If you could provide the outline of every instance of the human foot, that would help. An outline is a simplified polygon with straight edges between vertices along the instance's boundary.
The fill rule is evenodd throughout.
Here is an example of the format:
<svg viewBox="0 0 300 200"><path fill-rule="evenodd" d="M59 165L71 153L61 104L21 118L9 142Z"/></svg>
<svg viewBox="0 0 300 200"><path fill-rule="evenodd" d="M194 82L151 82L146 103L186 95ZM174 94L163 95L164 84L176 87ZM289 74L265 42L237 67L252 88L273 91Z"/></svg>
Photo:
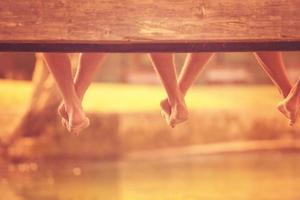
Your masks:
<svg viewBox="0 0 300 200"><path fill-rule="evenodd" d="M169 122L171 127L174 128L176 125L185 121L188 119L188 112L186 106L184 102L178 102L171 106L171 109L170 122Z"/></svg>
<svg viewBox="0 0 300 200"><path fill-rule="evenodd" d="M162 111L161 110L162 115L170 126L173 128L178 124L183 122L187 120L188 116L188 112L185 104L183 98L182 99L182 100L177 101L171 105L168 99L164 99L160 104Z"/></svg>
<svg viewBox="0 0 300 200"><path fill-rule="evenodd" d="M67 128L68 131L75 134L79 134L82 130L88 127L90 123L89 119L86 117L81 106L80 105L76 106L68 107L63 103L61 103L58 109L58 112L59 114L62 118L62 123L65 128Z"/></svg>
<svg viewBox="0 0 300 200"><path fill-rule="evenodd" d="M61 122L64 127L67 128L68 120L68 115L65 108L64 102L60 102L62 103L59 105L57 110L58 114L61 118Z"/></svg>
<svg viewBox="0 0 300 200"><path fill-rule="evenodd" d="M74 134L79 135L80 132L85 129L90 125L90 121L89 118L85 117L78 123L74 123L70 125L70 123L67 127L68 131Z"/></svg>
<svg viewBox="0 0 300 200"><path fill-rule="evenodd" d="M86 116L80 123L71 125L71 126L69 125L68 114L65 107L64 102L63 102L59 105L58 109L58 113L61 118L61 122L64 127L68 129L69 132L78 133L82 130L89 126L90 123L88 118Z"/></svg>
<svg viewBox="0 0 300 200"><path fill-rule="evenodd" d="M292 127L295 124L299 114L300 106L300 78L291 90L289 94L283 101L279 103L277 107L280 112L290 120L289 122Z"/></svg>
<svg viewBox="0 0 300 200"><path fill-rule="evenodd" d="M169 103L168 99L165 99L160 102L161 112L162 117L166 120L169 125L169 121L171 112L171 107Z"/></svg>

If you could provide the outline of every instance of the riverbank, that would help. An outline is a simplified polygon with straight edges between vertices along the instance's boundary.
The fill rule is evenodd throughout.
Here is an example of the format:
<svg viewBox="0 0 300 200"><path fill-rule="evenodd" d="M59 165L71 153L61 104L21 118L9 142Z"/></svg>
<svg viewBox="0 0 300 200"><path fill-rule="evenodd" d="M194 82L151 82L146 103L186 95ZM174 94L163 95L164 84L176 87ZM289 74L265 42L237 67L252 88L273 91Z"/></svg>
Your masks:
<svg viewBox="0 0 300 200"><path fill-rule="evenodd" d="M88 92L84 101L84 107L91 120L91 126L78 137L68 134L61 126L59 119L54 123L45 124L47 130L36 138L25 138L18 141L14 146L9 149L9 154L14 157L21 158L54 158L97 159L116 159L137 152L153 151L162 152L166 149L188 149L197 146L205 152L216 144L228 144L226 148L219 148L218 152L227 151L235 147L236 143L245 144L257 141L274 141L275 147L277 142L299 140L299 124L293 128L289 127L287 121L274 107L280 99L275 88L271 86L260 85L248 86L244 85L234 86L198 86L193 88L187 97L187 101L190 111L190 120L174 129L168 127L160 115L158 103L164 96L163 89L159 86L108 84L94 84ZM0 81L0 108L1 106L0 122L2 129L0 137L7 137L16 122L18 117L26 107L30 96L30 82L20 82ZM256 146L265 148L262 142ZM287 148L288 142L283 148ZM245 147L250 145L241 145Z"/></svg>

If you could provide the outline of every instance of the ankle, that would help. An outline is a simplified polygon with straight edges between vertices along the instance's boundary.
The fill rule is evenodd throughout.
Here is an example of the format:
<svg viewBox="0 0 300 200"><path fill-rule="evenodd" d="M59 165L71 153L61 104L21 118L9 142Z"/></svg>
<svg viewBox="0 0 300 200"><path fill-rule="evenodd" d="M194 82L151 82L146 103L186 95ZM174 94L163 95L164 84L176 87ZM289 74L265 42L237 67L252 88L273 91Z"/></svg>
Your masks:
<svg viewBox="0 0 300 200"><path fill-rule="evenodd" d="M73 113L78 111L82 111L82 109L81 105L76 103L71 103L73 104L65 104L65 109L67 113Z"/></svg>
<svg viewBox="0 0 300 200"><path fill-rule="evenodd" d="M184 99L181 98L177 99L178 98L171 100L168 99L169 104L171 107L184 106L185 106L185 102Z"/></svg>

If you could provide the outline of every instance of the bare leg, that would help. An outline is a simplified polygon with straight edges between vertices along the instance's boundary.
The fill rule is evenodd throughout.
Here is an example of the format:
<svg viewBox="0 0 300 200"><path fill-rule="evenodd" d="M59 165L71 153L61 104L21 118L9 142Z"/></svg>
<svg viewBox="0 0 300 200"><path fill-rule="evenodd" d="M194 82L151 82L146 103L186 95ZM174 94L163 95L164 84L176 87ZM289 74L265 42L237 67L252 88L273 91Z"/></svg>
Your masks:
<svg viewBox="0 0 300 200"><path fill-rule="evenodd" d="M289 122L292 127L296 122L298 117L299 117L300 105L300 77L294 86L291 90L289 94L283 101L279 103L277 107L281 113L282 112L290 121Z"/></svg>
<svg viewBox="0 0 300 200"><path fill-rule="evenodd" d="M83 99L86 92L86 91L92 82L97 70L99 69L103 62L105 57L105 53L84 53L80 55L80 59L79 66L78 66L74 80L75 87L76 93L80 101L81 103ZM58 111L61 116L62 117L67 120L68 119L64 107L64 103L62 102L58 109Z"/></svg>
<svg viewBox="0 0 300 200"><path fill-rule="evenodd" d="M293 125L296 121L299 109L299 103L298 99L299 81L297 83L293 88L291 83L287 75L286 67L283 62L282 55L280 52L256 52L255 55L262 68L264 69L279 90L281 94L284 99L281 103L279 103L277 107L280 112L290 120L290 125Z"/></svg>
<svg viewBox="0 0 300 200"><path fill-rule="evenodd" d="M76 92L81 101L82 101L83 98L86 92L86 91L92 82L94 78L97 71L103 63L104 62L105 54L103 53L83 53L81 56L80 63L79 67L77 71L74 79Z"/></svg>
<svg viewBox="0 0 300 200"><path fill-rule="evenodd" d="M204 53L191 53L187 55L184 65L180 73L178 81L179 88L182 94L185 96L188 90L189 89L200 74L202 72L205 65L215 53L206 52ZM170 114L171 112L169 103L168 103L167 99L164 99L161 103L161 107L164 112Z"/></svg>
<svg viewBox="0 0 300 200"><path fill-rule="evenodd" d="M80 101L76 93L72 77L71 64L67 54L63 53L44 53L44 57L48 67L54 77L62 95L65 106L65 108L68 118L68 125L67 127L70 132L78 133L81 130L85 128L89 125L89 120L85 115L82 109Z"/></svg>
<svg viewBox="0 0 300 200"><path fill-rule="evenodd" d="M260 65L269 76L270 78L277 87L284 99L288 95L292 87L292 85L289 80L287 73L286 68L283 62L282 55L280 52L255 52L254 54Z"/></svg>
<svg viewBox="0 0 300 200"><path fill-rule="evenodd" d="M170 106L170 116L167 120L169 124L173 127L177 124L186 120L188 116L188 112L186 108L184 100L182 95L177 84L177 80L175 68L173 61L173 55L170 53L151 53L150 55L153 65L161 80L167 93L168 97L168 102Z"/></svg>

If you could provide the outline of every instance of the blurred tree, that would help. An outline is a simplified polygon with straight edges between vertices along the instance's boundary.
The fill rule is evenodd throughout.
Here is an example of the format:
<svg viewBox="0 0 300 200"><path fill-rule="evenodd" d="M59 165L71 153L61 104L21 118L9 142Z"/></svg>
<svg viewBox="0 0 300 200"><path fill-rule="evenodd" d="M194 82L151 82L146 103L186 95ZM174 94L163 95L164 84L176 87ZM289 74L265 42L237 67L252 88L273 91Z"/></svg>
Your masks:
<svg viewBox="0 0 300 200"><path fill-rule="evenodd" d="M54 80L50 75L45 63L44 62L41 54L38 53L34 56L36 57L35 68L32 81L33 81L33 87L30 104L29 104L27 109L23 116L20 117L20 121L11 135L7 144L9 145L15 142L18 138L23 137L34 137L39 135L43 133L46 126L48 124L56 121L56 117L57 115L56 111L61 99L56 86ZM72 66L77 66L78 60L78 54L72 54L70 55Z"/></svg>

